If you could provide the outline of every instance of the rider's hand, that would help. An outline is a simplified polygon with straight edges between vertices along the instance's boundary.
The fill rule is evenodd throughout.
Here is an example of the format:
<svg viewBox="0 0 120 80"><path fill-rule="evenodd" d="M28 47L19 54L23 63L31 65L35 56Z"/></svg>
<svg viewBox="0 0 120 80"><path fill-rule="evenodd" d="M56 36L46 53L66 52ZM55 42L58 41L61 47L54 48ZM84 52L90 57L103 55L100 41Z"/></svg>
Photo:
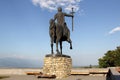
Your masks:
<svg viewBox="0 0 120 80"><path fill-rule="evenodd" d="M71 16L74 17L74 15Z"/></svg>

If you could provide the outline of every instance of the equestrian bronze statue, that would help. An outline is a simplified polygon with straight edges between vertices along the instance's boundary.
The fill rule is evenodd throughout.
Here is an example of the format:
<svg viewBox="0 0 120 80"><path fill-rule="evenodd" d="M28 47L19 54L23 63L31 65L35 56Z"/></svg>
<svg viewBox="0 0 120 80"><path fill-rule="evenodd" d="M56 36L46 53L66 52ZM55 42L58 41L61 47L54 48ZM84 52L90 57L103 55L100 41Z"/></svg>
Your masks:
<svg viewBox="0 0 120 80"><path fill-rule="evenodd" d="M62 8L60 6L58 9L58 13L55 14L54 19L52 19L49 21L50 25L49 29L49 33L51 41L51 53L53 54L54 53L53 50L53 43L56 43L56 50L57 54L62 54L62 42L64 41L68 41L66 42L70 43L70 49L72 49L72 42L70 38L70 30L68 28L64 18L66 17L64 16L71 17L73 18L73 14L67 14L62 12ZM60 43L60 52L58 48L58 47L58 43Z"/></svg>

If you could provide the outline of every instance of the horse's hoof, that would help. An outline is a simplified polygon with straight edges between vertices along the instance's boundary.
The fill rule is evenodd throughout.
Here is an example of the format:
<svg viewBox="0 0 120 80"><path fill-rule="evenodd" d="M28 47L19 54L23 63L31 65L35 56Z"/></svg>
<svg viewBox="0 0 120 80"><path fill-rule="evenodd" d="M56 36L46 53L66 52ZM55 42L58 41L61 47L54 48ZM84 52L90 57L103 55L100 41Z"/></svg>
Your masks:
<svg viewBox="0 0 120 80"><path fill-rule="evenodd" d="M53 55L55 53L50 53Z"/></svg>
<svg viewBox="0 0 120 80"><path fill-rule="evenodd" d="M60 55L62 53L58 52L57 51L57 55Z"/></svg>
<svg viewBox="0 0 120 80"><path fill-rule="evenodd" d="M72 47L69 48L72 49Z"/></svg>

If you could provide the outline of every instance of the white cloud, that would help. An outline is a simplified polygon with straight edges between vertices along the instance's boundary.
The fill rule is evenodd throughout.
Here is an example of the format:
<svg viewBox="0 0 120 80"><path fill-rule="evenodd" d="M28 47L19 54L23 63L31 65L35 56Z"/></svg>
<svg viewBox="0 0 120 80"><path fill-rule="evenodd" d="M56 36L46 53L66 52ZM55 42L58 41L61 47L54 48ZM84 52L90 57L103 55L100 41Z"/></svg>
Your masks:
<svg viewBox="0 0 120 80"><path fill-rule="evenodd" d="M79 3L83 0L32 0L33 4L37 6L39 5L42 9L47 9L51 11L52 9L52 11L57 9L58 6L59 8L59 6L63 7L65 11L69 11L70 13L72 6L74 9L74 11L78 11L80 8Z"/></svg>
<svg viewBox="0 0 120 80"><path fill-rule="evenodd" d="M113 29L108 33L111 34L112 34L116 32L120 31L120 27L117 27Z"/></svg>

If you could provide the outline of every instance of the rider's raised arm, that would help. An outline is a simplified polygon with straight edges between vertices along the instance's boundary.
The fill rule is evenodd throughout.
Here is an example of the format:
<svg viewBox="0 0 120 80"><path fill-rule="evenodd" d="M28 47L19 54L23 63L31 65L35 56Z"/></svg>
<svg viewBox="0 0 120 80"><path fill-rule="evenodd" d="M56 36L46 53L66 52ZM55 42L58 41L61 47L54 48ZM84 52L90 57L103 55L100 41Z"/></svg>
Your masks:
<svg viewBox="0 0 120 80"><path fill-rule="evenodd" d="M75 17L71 14L64 13L65 16L70 17Z"/></svg>

